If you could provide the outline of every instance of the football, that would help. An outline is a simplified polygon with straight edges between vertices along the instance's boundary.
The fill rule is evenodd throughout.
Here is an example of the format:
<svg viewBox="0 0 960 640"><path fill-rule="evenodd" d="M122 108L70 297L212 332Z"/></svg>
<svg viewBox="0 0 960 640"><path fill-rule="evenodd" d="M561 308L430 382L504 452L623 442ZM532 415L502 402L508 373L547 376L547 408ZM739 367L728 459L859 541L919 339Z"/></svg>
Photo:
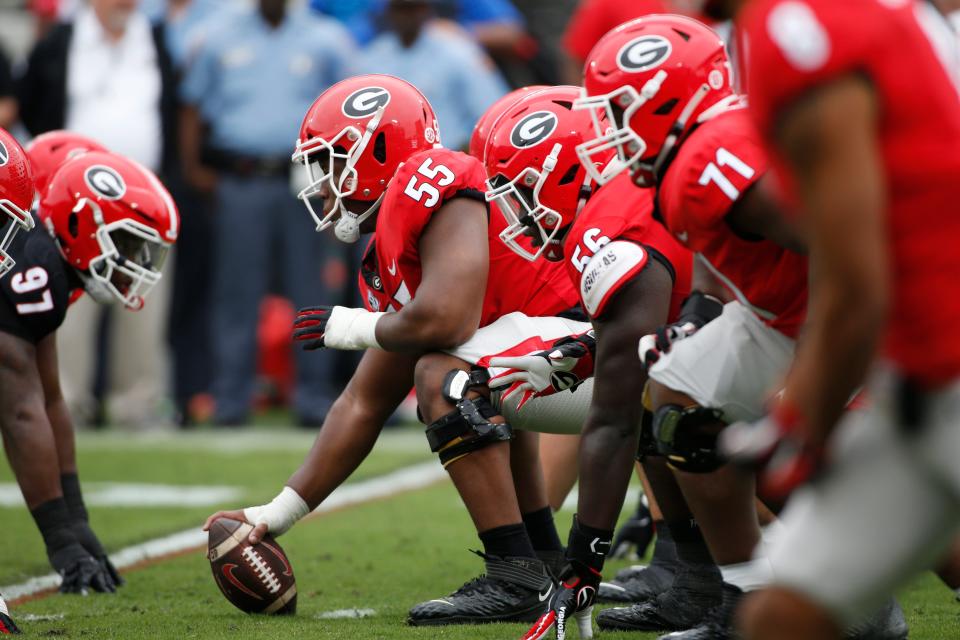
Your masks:
<svg viewBox="0 0 960 640"><path fill-rule="evenodd" d="M253 528L250 524L222 517L212 524L208 537L208 557L216 583L228 601L242 611L249 613L276 614L294 614L296 609L297 595L296 585L292 567L285 553L272 536L268 535L257 545L250 545L247 537Z"/></svg>

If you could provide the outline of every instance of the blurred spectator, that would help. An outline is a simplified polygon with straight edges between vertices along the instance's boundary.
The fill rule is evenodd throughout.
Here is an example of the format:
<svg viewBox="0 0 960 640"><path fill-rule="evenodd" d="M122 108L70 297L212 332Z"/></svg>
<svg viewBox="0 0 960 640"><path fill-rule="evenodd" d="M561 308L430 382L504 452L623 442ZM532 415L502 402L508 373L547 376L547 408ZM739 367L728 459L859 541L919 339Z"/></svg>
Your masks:
<svg viewBox="0 0 960 640"><path fill-rule="evenodd" d="M89 0L70 22L55 25L34 47L18 89L23 123L32 134L63 128L79 132L163 175L169 175L175 162L176 90L171 62L166 50L163 26L151 27L146 17L137 10L137 0ZM167 359L163 340L171 278L170 269L142 312L131 314L105 309L85 298L78 301L58 335L65 395L79 423L90 422L97 410L93 391L98 352L107 355L99 363L107 369L109 412L114 421L135 425L154 424L165 392ZM104 321L110 327L102 344L98 338Z"/></svg>
<svg viewBox="0 0 960 640"><path fill-rule="evenodd" d="M388 0L386 16L389 30L376 38L362 54L360 65L364 72L390 74L409 81L423 92L436 112L444 145L451 149L464 148L467 144L474 124L487 107L508 91L505 83L490 61L464 32L431 20L435 17L433 4L427 0Z"/></svg>
<svg viewBox="0 0 960 640"><path fill-rule="evenodd" d="M584 61L592 48L608 31L629 20L653 13L671 13L671 4L664 0L581 0L580 4L571 18L564 36L563 41L568 56L565 74L567 84L580 85L582 81L582 72Z"/></svg>
<svg viewBox="0 0 960 640"><path fill-rule="evenodd" d="M513 0L513 3L523 16L530 35L536 41L537 51L527 65L533 73L522 82L518 82L511 76L512 86L527 86L533 84L545 84L552 85L564 83L566 55L563 51L561 39L572 14L577 5L577 0Z"/></svg>
<svg viewBox="0 0 960 640"><path fill-rule="evenodd" d="M431 0L440 16L454 20L470 32L481 45L491 51L513 49L524 35L522 17L509 0ZM358 43L366 45L384 29L383 16L388 0L310 0L310 6L317 11L335 18L346 25Z"/></svg>
<svg viewBox="0 0 960 640"><path fill-rule="evenodd" d="M17 119L17 102L14 93L14 87L11 75L9 62L2 50L0 50L0 128L9 129Z"/></svg>
<svg viewBox="0 0 960 640"><path fill-rule="evenodd" d="M329 254L337 242L313 232L307 213L291 193L290 158L303 116L317 95L350 73L348 62L354 50L348 33L339 24L287 7L287 0L259 0L256 7L224 15L207 35L187 73L182 89L181 148L185 178L197 189L214 195L214 251L212 343L214 354L215 421L226 426L246 423L256 386L257 326L261 303L270 286L275 266L285 291L297 308L336 300L336 292L326 291L321 274L325 245ZM292 404L302 425L320 425L331 402L332 353L308 352L296 351L297 382Z"/></svg>

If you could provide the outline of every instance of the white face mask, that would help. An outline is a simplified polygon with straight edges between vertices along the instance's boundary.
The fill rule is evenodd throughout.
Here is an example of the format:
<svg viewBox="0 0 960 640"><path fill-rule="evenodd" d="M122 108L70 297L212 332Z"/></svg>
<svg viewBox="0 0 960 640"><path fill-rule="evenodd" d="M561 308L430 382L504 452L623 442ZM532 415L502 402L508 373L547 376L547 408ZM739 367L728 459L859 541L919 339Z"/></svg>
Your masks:
<svg viewBox="0 0 960 640"><path fill-rule="evenodd" d="M330 140L318 137L299 142L291 160L304 166L307 183L297 196L304 204L316 225L316 231L323 231L333 226L335 235L341 242L354 243L359 239L361 224L378 210L383 194L367 209L359 214L350 212L343 202L357 191L358 178L355 166L380 124L384 111L382 107L368 122L362 134L357 127L348 126ZM324 207L317 211L313 204L319 200L324 187L335 200L327 212ZM338 160L342 162L343 168L338 174L335 165ZM316 157L326 154L326 162Z"/></svg>

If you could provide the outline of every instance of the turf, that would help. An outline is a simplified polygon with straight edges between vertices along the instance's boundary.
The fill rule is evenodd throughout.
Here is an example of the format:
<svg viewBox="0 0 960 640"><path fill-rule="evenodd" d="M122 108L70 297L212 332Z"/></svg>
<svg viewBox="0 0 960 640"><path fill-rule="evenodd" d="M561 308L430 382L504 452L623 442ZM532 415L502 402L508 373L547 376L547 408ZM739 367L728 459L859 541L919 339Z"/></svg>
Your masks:
<svg viewBox="0 0 960 640"><path fill-rule="evenodd" d="M14 613L30 637L121 638L450 638L450 639L520 638L523 625L490 625L481 627L413 628L404 625L406 612L413 603L445 594L482 570L482 561L467 550L478 545L468 517L449 483L332 513L301 523L280 540L295 566L299 591L299 614L289 619L248 616L232 608L219 594L204 555L198 553L158 563L127 574L128 584L116 596L55 596L17 606ZM271 493L303 453L290 443L273 443L268 470L261 472L261 452L255 452L256 466L248 466L246 472L220 468L241 462L252 465L250 450L215 454L193 450L196 464L190 471L167 470L164 449L156 445L150 447L149 464L142 452L125 453L123 444L83 440L80 446L89 466L96 466L100 478L173 482L168 473L191 483L236 484L253 494ZM960 603L930 575L919 580L901 594L916 640L943 640L960 637ZM379 447L363 475L383 472L424 458L403 438ZM125 519L118 514L108 533L112 541L134 537L129 509ZM322 613L342 609L373 609L375 613L366 619L320 619ZM19 572L30 563L17 535L17 553L8 552L3 567L18 567ZM113 460L113 468L97 463L113 446L120 457ZM608 638L654 638L643 634L605 634ZM557 518L560 530L569 526L570 513L561 513ZM146 522L137 526L141 538L164 531L149 531ZM95 509L94 520L106 523L107 514ZM178 517L189 520L190 510L178 511ZM16 510L0 510L4 521ZM624 563L611 563L610 575ZM156 464L165 470L143 468Z"/></svg>

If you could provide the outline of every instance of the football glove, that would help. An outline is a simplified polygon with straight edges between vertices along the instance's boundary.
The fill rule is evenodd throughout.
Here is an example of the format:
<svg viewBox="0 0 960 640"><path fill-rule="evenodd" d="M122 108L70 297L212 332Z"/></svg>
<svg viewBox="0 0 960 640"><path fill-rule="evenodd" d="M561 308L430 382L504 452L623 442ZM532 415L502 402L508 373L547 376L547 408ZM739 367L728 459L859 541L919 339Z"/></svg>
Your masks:
<svg viewBox="0 0 960 640"><path fill-rule="evenodd" d="M508 369L488 380L488 387L492 389L504 389L501 400L505 401L517 393L522 394L517 406L518 410L532 398L550 395L565 390L574 390L593 374L596 345L595 332L591 330L582 334L567 336L558 340L548 349L517 357L495 357L490 359L489 366Z"/></svg>
<svg viewBox="0 0 960 640"><path fill-rule="evenodd" d="M111 591L124 584L124 580L110 560L96 535L86 521L78 520L73 522L71 528L80 545L100 564L103 574L107 578L108 586L112 586Z"/></svg>
<svg viewBox="0 0 960 640"><path fill-rule="evenodd" d="M576 621L581 638L593 638L592 611L598 588L602 578L601 573L606 555L609 551L612 532L600 531L584 527L575 516L568 540L567 552L568 564L561 575L559 584L549 602L547 611L538 619L522 638L522 640L544 640L554 630L556 640L565 640L568 625L571 618Z"/></svg>
<svg viewBox="0 0 960 640"><path fill-rule="evenodd" d="M640 359L647 369L659 360L662 355L668 353L674 343L694 335L698 330L721 314L723 309L723 303L715 297L704 294L695 290L684 302L681 310L679 319L673 323L659 327L654 333L643 336L640 340L638 350Z"/></svg>
<svg viewBox="0 0 960 640"><path fill-rule="evenodd" d="M719 434L718 441L720 452L733 463L748 470L758 472L758 493L762 498L779 503L783 502L796 488L810 480L820 469L824 461L825 453L823 447L808 442L803 431L799 412L787 402L781 402L774 411L755 422L741 422L732 424Z"/></svg>
<svg viewBox="0 0 960 640"><path fill-rule="evenodd" d="M364 309L325 305L305 308L299 311L295 320L293 338L303 343L304 350L313 350L325 347L346 350L361 350L372 347L379 348L374 329L383 312L369 312Z"/></svg>
<svg viewBox="0 0 960 640"><path fill-rule="evenodd" d="M48 557L52 566L63 577L59 589L60 593L71 593L87 595L90 589L99 592L113 593L116 589L113 582L103 566L77 542L72 542L55 550L48 549Z"/></svg>

